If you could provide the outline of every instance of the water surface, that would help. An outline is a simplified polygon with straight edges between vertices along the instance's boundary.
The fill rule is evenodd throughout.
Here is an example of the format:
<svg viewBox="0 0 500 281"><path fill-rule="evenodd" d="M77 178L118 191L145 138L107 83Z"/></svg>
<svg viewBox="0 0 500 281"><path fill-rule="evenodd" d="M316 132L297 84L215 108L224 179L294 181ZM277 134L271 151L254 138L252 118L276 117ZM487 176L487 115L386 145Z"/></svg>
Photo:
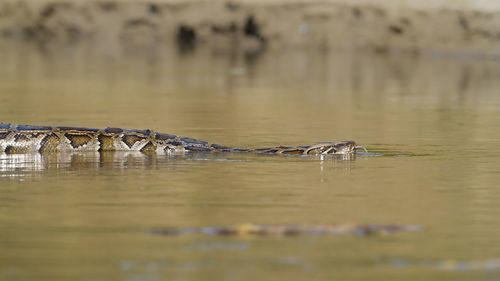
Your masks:
<svg viewBox="0 0 500 281"><path fill-rule="evenodd" d="M497 187L500 177L500 129L500 62L459 57L419 57L403 55L376 56L367 54L291 51L279 53L241 53L223 54L201 50L183 55L165 50L150 50L146 52L97 50L79 45L64 49L39 48L27 45L2 43L0 51L0 122L59 126L116 127L148 129L239 147L312 144L317 142L353 139L370 150L350 159L242 154L197 154L172 157L128 153L116 154L0 155L0 280L306 280L497 280L500 276L500 192ZM194 235L167 237L150 235L149 228L221 226L248 222L261 224L290 223L416 224L426 227L423 231L370 236L348 235L339 236L253 237L229 237Z"/></svg>

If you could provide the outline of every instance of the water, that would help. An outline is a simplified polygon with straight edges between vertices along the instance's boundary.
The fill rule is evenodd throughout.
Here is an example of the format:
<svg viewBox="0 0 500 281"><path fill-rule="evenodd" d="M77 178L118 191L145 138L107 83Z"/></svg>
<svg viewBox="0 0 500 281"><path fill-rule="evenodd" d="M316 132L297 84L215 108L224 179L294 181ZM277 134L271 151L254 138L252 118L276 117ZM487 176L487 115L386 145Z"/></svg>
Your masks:
<svg viewBox="0 0 500 281"><path fill-rule="evenodd" d="M239 154L200 154L171 157L121 153L112 154L0 155L0 280L277 280L500 280L500 261L499 152L500 129L500 62L460 57L414 57L405 55L375 56L366 54L293 51L284 52L223 54L201 50L183 55L159 49L146 52L97 50L81 45L58 49L3 42L0 46L0 121L35 125L144 128L240 147L311 144L319 142L352 139L367 147L370 153L359 153L353 159ZM413 224L425 227L423 231L370 236L348 235L304 235L292 237L254 236L235 237L191 235L172 237L150 235L151 228L221 226L241 223L278 224L296 223L319 224Z"/></svg>

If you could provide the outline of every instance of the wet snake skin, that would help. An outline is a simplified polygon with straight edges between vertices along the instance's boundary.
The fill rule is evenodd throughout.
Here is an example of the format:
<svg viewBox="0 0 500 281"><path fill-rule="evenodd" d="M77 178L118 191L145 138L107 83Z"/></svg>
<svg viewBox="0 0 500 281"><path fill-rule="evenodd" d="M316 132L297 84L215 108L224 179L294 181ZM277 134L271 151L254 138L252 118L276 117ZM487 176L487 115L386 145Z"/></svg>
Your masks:
<svg viewBox="0 0 500 281"><path fill-rule="evenodd" d="M77 127L62 127L19 125L0 123L0 151L9 154L15 154L35 152L43 153L69 151L139 151L145 153L170 154L182 154L188 152L242 152L288 154L318 155L331 154L346 154L353 153L356 149L365 147L355 145L354 141L329 142L312 145L291 147L285 146L252 149L228 147L190 138L156 132L149 130L130 130L119 128L107 128L101 129Z"/></svg>

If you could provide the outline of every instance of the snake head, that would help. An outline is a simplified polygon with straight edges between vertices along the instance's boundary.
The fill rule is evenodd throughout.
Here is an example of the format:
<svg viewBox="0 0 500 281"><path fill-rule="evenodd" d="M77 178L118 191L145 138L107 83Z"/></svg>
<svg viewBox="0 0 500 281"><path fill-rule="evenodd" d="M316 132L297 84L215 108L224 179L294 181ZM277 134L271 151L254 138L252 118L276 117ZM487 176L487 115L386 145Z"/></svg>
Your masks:
<svg viewBox="0 0 500 281"><path fill-rule="evenodd" d="M355 150L361 148L367 151L363 146L357 146L355 142L353 141L340 141L342 142L332 143L322 143L310 146L305 152L304 154L324 154L322 155L329 154L347 154L355 152Z"/></svg>

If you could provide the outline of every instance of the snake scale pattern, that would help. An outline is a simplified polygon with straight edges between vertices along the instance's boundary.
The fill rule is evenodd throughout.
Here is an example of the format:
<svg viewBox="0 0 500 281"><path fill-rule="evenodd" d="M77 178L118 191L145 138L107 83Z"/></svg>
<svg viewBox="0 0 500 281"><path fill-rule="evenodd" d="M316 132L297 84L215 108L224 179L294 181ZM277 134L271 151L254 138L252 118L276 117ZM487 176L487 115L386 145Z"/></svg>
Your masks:
<svg viewBox="0 0 500 281"><path fill-rule="evenodd" d="M130 130L119 128L107 128L101 129L77 127L62 127L19 125L0 123L0 151L9 154L15 154L35 152L45 153L67 151L140 151L146 153L169 154L180 154L188 152L243 152L289 154L344 154L353 153L356 149L365 147L355 145L354 141L329 142L312 145L291 147L283 146L253 149L227 147L195 139L157 132L150 130Z"/></svg>

